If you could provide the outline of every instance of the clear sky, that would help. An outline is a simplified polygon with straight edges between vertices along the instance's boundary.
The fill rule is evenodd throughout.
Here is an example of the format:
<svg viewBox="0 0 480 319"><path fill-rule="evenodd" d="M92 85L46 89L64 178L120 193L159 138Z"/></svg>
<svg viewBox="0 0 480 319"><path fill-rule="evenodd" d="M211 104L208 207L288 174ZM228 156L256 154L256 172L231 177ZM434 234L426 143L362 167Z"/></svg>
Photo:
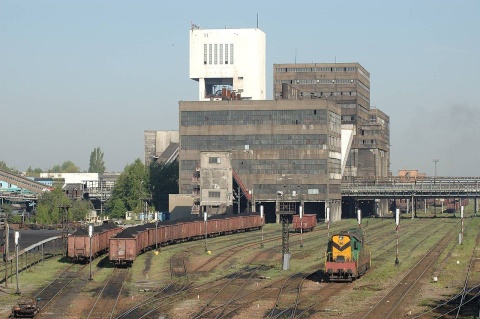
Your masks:
<svg viewBox="0 0 480 319"><path fill-rule="evenodd" d="M68 159L87 171L91 151L98 146L104 151L107 171L120 171L137 158L143 159L143 130L178 130L178 100L197 100L197 82L188 79L189 29L192 22L203 28L256 28L258 12L260 29L267 34L267 98L272 99L272 72L274 63L293 63L312 62L359 62L371 73L371 104L390 116L391 140L391 165L394 175L400 168L417 169L430 175L434 174L434 159L438 159L437 176L479 176L480 144L480 1L421 1L415 0L387 1L201 1L41 0L0 0L0 160L20 170L39 167L45 170Z"/></svg>

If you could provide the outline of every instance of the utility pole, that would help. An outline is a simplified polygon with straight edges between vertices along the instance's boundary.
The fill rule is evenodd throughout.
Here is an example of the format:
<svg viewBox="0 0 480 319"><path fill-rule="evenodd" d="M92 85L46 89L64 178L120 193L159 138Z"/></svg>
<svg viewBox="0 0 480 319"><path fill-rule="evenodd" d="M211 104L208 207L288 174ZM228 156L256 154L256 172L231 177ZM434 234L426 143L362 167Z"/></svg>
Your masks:
<svg viewBox="0 0 480 319"><path fill-rule="evenodd" d="M5 271L4 276L5 288L8 288L8 279L7 281L8 275L8 266L9 244L9 228L8 221L6 217L6 214L2 214L0 220L1 225L3 229L3 239L2 243L3 249L3 260L5 264Z"/></svg>
<svg viewBox="0 0 480 319"><path fill-rule="evenodd" d="M63 205L59 207L61 215L62 227L62 234L63 252L63 256L67 257L68 247L68 210L70 207L70 205Z"/></svg>
<svg viewBox="0 0 480 319"><path fill-rule="evenodd" d="M433 161L435 165L434 176L434 187L436 183L437 171L437 164L439 161L439 159L434 159L431 161ZM436 199L434 199L434 217L436 217Z"/></svg>
<svg viewBox="0 0 480 319"><path fill-rule="evenodd" d="M395 222L396 220L396 254L395 265L397 266L399 265L399 261L398 257L399 253L398 245L399 243L399 235L398 233L399 229L400 213L400 209L396 209Z"/></svg>
<svg viewBox="0 0 480 319"><path fill-rule="evenodd" d="M90 281L93 280L92 275L92 246L93 228L93 224L90 224L88 227L88 232L90 245L89 250L90 251L89 256L90 272L89 279Z"/></svg>
<svg viewBox="0 0 480 319"><path fill-rule="evenodd" d="M263 244L264 238L263 228L264 226L264 207L262 204L260 207L260 214L262 226L261 227L261 248L265 247L264 246L264 242Z"/></svg>
<svg viewBox="0 0 480 319"><path fill-rule="evenodd" d="M16 289L15 294L19 295L21 293L19 289L19 283L18 279L19 265L18 259L19 247L19 241L20 235L19 231L15 231L14 236L15 241L16 259Z"/></svg>
<svg viewBox="0 0 480 319"><path fill-rule="evenodd" d="M204 212L204 220L205 236L205 252L208 253L207 238L208 234L207 229L208 213L206 212Z"/></svg>

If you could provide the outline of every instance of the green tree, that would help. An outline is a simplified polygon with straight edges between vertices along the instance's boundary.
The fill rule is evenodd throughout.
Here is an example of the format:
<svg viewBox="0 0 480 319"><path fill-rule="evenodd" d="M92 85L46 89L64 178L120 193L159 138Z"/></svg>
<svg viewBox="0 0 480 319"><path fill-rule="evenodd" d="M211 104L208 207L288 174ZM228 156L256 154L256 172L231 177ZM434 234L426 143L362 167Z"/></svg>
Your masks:
<svg viewBox="0 0 480 319"><path fill-rule="evenodd" d="M79 167L75 165L72 161L68 160L66 161L60 165L54 165L50 170L49 168L48 172L53 173L79 173L80 171Z"/></svg>
<svg viewBox="0 0 480 319"><path fill-rule="evenodd" d="M18 174L20 172L17 169L10 167L3 161L0 161L0 169L14 174Z"/></svg>
<svg viewBox="0 0 480 319"><path fill-rule="evenodd" d="M37 223L44 224L54 224L59 222L60 220L59 206L67 205L71 205L71 202L68 198L63 192L62 188L56 188L50 192L43 192L40 196L37 205L35 218Z"/></svg>
<svg viewBox="0 0 480 319"><path fill-rule="evenodd" d="M126 166L123 172L119 176L116 182L109 201L106 204L110 216L114 217L110 214L114 213L119 217L124 217L124 213L127 211L142 212L142 204L144 199L149 197L149 191L148 193L149 185L148 172L140 159L136 159L132 164ZM123 208L119 202L120 200L125 209L122 214L119 210Z"/></svg>
<svg viewBox="0 0 480 319"><path fill-rule="evenodd" d="M101 150L99 146L92 151L92 152L90 156L90 160L88 172L91 173L95 173L102 174L104 173L106 169L104 159L104 154Z"/></svg>
<svg viewBox="0 0 480 319"><path fill-rule="evenodd" d="M27 170L26 173L27 176L40 177L40 174L43 173L43 170L39 168L32 169L31 165Z"/></svg>
<svg viewBox="0 0 480 319"><path fill-rule="evenodd" d="M152 162L150 166L150 181L152 197L152 201L154 205L158 210L163 211L168 211L169 207L169 194L178 194L179 190L178 180L179 178L179 167L178 162L174 162L170 164L166 164L154 162Z"/></svg>
<svg viewBox="0 0 480 319"><path fill-rule="evenodd" d="M78 221L84 221L88 213L94 209L93 204L88 200L73 200L72 203L71 207L69 210L69 220Z"/></svg>
<svg viewBox="0 0 480 319"><path fill-rule="evenodd" d="M74 164L73 162L69 161L65 161L62 165L62 172L67 173L79 173L80 171L79 167Z"/></svg>
<svg viewBox="0 0 480 319"><path fill-rule="evenodd" d="M109 216L112 218L125 218L125 213L127 210L125 206L123 201L119 198L117 198L110 202L110 212Z"/></svg>

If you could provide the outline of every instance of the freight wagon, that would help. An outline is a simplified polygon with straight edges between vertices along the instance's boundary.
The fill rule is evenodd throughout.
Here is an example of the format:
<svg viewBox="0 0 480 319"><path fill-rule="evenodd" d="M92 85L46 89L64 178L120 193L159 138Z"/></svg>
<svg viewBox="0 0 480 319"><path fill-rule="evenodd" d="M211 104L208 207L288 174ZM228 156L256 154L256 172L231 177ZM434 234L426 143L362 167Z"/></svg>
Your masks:
<svg viewBox="0 0 480 319"><path fill-rule="evenodd" d="M263 225L263 221L259 215L249 214L250 215L243 214L238 216L232 215L220 215L209 218L206 223L203 219L197 219L181 220L173 222L159 222L157 226L153 223L127 228L109 239L109 258L112 263L117 265L126 264L132 264L138 255L150 249L155 248L156 245L163 246L171 244L200 239L206 237L212 237L260 229Z"/></svg>
<svg viewBox="0 0 480 319"><path fill-rule="evenodd" d="M450 198L445 200L446 212L455 214L455 213L460 211L461 207L462 206L466 207L469 203L469 199L456 199Z"/></svg>
<svg viewBox="0 0 480 319"><path fill-rule="evenodd" d="M107 252L109 245L109 238L124 230L113 224L102 224L102 225L94 227L90 245L90 239L88 231L88 228L80 228L67 238L68 252L68 257L76 261L88 261L91 253L93 259L100 255Z"/></svg>
<svg viewBox="0 0 480 319"><path fill-rule="evenodd" d="M328 243L325 265L325 273L328 277L330 281L352 281L365 273L370 268L371 262L371 256L369 248L364 243L364 231L360 228L352 228L332 235Z"/></svg>
<svg viewBox="0 0 480 319"><path fill-rule="evenodd" d="M312 231L315 227L317 224L316 214L303 214L302 218L301 219L299 215L295 215L294 214L292 223L293 229L297 232L304 231Z"/></svg>

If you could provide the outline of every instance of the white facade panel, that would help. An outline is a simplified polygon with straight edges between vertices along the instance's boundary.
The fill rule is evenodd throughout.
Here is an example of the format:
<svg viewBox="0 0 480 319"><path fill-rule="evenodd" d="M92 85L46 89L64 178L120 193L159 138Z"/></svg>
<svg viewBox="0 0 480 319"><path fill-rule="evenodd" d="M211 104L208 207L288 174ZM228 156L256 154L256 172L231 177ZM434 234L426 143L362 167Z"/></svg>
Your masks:
<svg viewBox="0 0 480 319"><path fill-rule="evenodd" d="M98 173L40 173L40 177L43 178L63 179L65 180L65 184L72 184L85 183L85 181L97 181L99 180Z"/></svg>
<svg viewBox="0 0 480 319"><path fill-rule="evenodd" d="M190 78L199 82L199 101L208 100L216 93L211 88L212 82L218 90L223 86L230 87L244 98L250 98L254 100L265 100L266 94L265 68L266 64L266 37L264 32L258 29L199 29L191 28L190 33Z"/></svg>

